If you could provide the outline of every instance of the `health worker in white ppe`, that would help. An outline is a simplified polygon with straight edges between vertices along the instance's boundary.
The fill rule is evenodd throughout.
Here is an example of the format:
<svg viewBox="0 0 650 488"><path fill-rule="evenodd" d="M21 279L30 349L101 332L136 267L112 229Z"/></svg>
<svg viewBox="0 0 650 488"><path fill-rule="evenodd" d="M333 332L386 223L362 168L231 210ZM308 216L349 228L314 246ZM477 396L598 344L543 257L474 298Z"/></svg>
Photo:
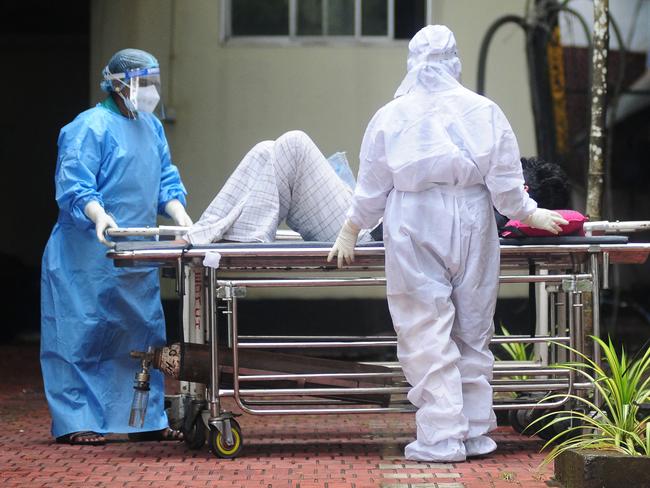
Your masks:
<svg viewBox="0 0 650 488"><path fill-rule="evenodd" d="M525 192L517 140L504 114L495 103L463 87L459 80L461 68L453 32L441 25L423 27L409 43L408 72L395 94L395 99L380 109L370 122L361 145L359 174L351 208L328 259L338 255L338 265L354 260L354 248L359 230L371 227L383 216L388 302L398 341L397 354L411 388L407 397L416 407L417 439L405 447L406 458L419 461L461 462L468 456L485 455L497 448L487 433L496 427L490 382L494 358L488 347L493 333L493 315L497 296L500 250L492 205L502 214L557 233L565 222L557 213L542 209Z"/></svg>

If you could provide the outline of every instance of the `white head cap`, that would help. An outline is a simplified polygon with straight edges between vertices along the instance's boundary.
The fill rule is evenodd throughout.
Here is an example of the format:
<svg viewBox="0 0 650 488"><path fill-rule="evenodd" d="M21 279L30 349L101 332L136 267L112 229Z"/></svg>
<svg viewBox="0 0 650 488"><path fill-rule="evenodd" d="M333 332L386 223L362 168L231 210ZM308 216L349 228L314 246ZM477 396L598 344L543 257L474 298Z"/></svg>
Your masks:
<svg viewBox="0 0 650 488"><path fill-rule="evenodd" d="M409 52L407 60L407 68L408 72L397 91L395 97L403 95L407 93L417 86L422 86L428 91L436 91L457 86L461 70L461 66L456 47L456 41L453 33L448 27L441 25L429 25L418 31L409 43Z"/></svg>

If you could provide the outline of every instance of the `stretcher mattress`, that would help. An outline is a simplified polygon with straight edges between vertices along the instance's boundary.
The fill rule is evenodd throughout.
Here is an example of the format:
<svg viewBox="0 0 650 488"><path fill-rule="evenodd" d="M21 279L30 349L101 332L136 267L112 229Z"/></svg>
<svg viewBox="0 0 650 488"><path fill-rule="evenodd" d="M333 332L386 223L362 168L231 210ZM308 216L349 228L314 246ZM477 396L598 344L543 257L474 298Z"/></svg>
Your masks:
<svg viewBox="0 0 650 488"><path fill-rule="evenodd" d="M267 243L243 243L223 242L196 246L179 244L172 241L140 241L133 241L117 242L114 251L119 252L125 252L139 250L201 249L210 250L247 249L283 249L287 248L294 249L330 249L334 243L328 242L302 241L287 241ZM628 240L627 236L594 236L590 237L580 236L560 236L556 237L500 238L500 246L532 246L582 245L627 244ZM371 242L357 245L357 247L366 249L383 248L383 242Z"/></svg>

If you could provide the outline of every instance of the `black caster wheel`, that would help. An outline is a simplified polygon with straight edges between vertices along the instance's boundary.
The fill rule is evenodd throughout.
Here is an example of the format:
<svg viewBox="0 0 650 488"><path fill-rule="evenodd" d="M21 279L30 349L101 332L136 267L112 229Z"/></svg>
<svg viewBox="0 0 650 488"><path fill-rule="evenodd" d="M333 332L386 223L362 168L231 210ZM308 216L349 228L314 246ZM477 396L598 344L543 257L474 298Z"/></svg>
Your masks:
<svg viewBox="0 0 650 488"><path fill-rule="evenodd" d="M526 429L530 423L530 419L528 418L527 411L522 409L518 409L514 410L508 410L508 421L515 431L521 434L529 436L534 433L532 429Z"/></svg>
<svg viewBox="0 0 650 488"><path fill-rule="evenodd" d="M556 435L555 426L547 426L556 416L552 415L544 419L544 420L536 422L530 429L533 433L543 440L547 441L551 439ZM533 415L532 421L536 421L542 417L551 413L551 410L536 410Z"/></svg>
<svg viewBox="0 0 650 488"><path fill-rule="evenodd" d="M193 450L197 450L202 448L206 441L207 433L207 429L201 415L198 415L195 420L190 429L183 429L184 440L188 448Z"/></svg>
<svg viewBox="0 0 650 488"><path fill-rule="evenodd" d="M217 457L225 459L233 459L237 457L242 449L243 443L241 428L237 422L233 419L230 420L232 435L232 445L227 445L225 438L219 430L215 427L211 427L209 432L208 445L211 452Z"/></svg>
<svg viewBox="0 0 650 488"><path fill-rule="evenodd" d="M549 441L559 435L554 442L559 443L581 434L579 430L574 430L568 431L573 427L577 427L583 424L577 419L566 419L555 423L553 425L547 426L537 432L537 435L545 441ZM562 411L558 411L555 415L551 415L545 419L545 423L549 423L558 418L567 416L569 412ZM542 426L540 422L540 427Z"/></svg>

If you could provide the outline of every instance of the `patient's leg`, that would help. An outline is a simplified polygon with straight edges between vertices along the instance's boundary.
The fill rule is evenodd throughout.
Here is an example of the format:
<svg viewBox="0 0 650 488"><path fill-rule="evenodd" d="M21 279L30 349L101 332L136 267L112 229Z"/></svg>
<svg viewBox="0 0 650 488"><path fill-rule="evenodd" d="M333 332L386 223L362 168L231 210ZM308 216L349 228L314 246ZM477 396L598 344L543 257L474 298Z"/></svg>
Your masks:
<svg viewBox="0 0 650 488"><path fill-rule="evenodd" d="M269 242L273 240L279 223L286 219L288 226L306 240L317 241L334 241L343 223L352 198L352 191L336 174L326 159L310 138L302 131L292 131L284 134L275 141L265 141L258 144L247 153L221 190L188 233L188 238L193 245L214 242L222 239L243 242ZM369 240L364 230L359 240Z"/></svg>
<svg viewBox="0 0 650 488"><path fill-rule="evenodd" d="M291 229L301 234L304 240L315 241L334 241L345 219L346 213L352 201L352 191L336 174L325 157L307 134L301 131L290 131L278 138L273 145L273 161L275 168L280 206L279 220L285 219Z"/></svg>
<svg viewBox="0 0 650 488"><path fill-rule="evenodd" d="M252 148L244 157L223 187L190 230L186 236L192 244L204 244L221 240L227 240L241 242L273 242L279 221L279 199L274 166L272 162L274 141L263 141Z"/></svg>

